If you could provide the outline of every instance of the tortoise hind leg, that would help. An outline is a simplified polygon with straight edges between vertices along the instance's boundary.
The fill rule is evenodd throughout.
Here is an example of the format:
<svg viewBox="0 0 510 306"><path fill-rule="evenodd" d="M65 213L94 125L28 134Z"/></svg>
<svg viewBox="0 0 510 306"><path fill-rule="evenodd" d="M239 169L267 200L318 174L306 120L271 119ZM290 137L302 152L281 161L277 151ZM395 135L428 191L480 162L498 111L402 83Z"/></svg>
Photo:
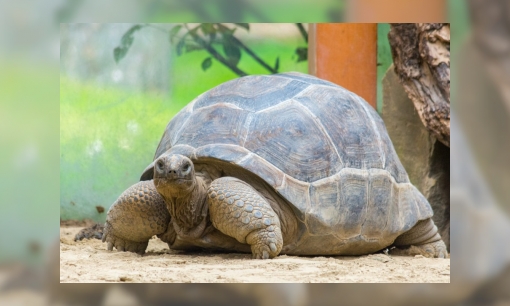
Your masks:
<svg viewBox="0 0 510 306"><path fill-rule="evenodd" d="M283 245L283 240L281 231L279 218L270 205L255 189L246 183L238 179L231 177L222 177L212 182L208 190L208 197L210 216L212 222L215 227L224 234L232 237L242 243L250 245L253 257L257 259L264 259L273 258L279 254Z"/></svg>
<svg viewBox="0 0 510 306"><path fill-rule="evenodd" d="M431 218L418 222L412 229L398 237L393 244L396 248L391 250L391 255L422 255L426 257L447 258L448 254L445 244L441 238L436 227Z"/></svg>
<svg viewBox="0 0 510 306"><path fill-rule="evenodd" d="M110 208L108 212L103 234L102 241L107 243L108 250L113 250L113 247L120 251L128 251L143 254L147 248L148 242L152 236L165 233L170 221L170 217L164 201L157 191L152 181L141 181L127 189L116 201Z"/></svg>

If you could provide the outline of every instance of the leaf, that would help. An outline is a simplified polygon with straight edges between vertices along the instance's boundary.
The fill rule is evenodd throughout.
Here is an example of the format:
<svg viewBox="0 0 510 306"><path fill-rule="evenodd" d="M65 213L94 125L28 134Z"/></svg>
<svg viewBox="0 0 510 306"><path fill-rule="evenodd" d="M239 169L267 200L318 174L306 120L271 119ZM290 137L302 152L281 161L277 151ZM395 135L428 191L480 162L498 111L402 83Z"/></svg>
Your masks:
<svg viewBox="0 0 510 306"><path fill-rule="evenodd" d="M236 29L237 28L231 29L229 28L220 23L217 24L218 28L218 31L224 35L228 36L232 36Z"/></svg>
<svg viewBox="0 0 510 306"><path fill-rule="evenodd" d="M223 40L223 49L227 58L227 61L233 66L237 66L240 60L241 54L241 50L233 40L227 37Z"/></svg>
<svg viewBox="0 0 510 306"><path fill-rule="evenodd" d="M170 30L169 35L170 42L174 42L173 41L175 37L178 33L182 27L182 25L177 25L175 26Z"/></svg>
<svg viewBox="0 0 510 306"><path fill-rule="evenodd" d="M142 25L138 24L133 26L122 36L121 40L121 44L128 47L131 45L134 39L133 34L137 31L144 27L144 25Z"/></svg>
<svg viewBox="0 0 510 306"><path fill-rule="evenodd" d="M121 42L119 46L115 48L113 52L114 58L117 64L122 58L124 58L132 44L134 40L134 38L133 34L137 31L144 27L146 25L142 25L138 24L133 26L124 33L121 39Z"/></svg>
<svg viewBox="0 0 510 306"><path fill-rule="evenodd" d="M212 59L213 58L209 57L205 59L204 60L201 65L203 71L206 71L212 64Z"/></svg>
<svg viewBox="0 0 510 306"><path fill-rule="evenodd" d="M189 52L199 50L203 50L203 47L195 43L189 42L185 44L185 52Z"/></svg>
<svg viewBox="0 0 510 306"><path fill-rule="evenodd" d="M278 72L279 66L279 57L277 57L274 68L275 71Z"/></svg>
<svg viewBox="0 0 510 306"><path fill-rule="evenodd" d="M176 47L176 52L178 56L182 55L183 51L183 48L186 48L184 52L188 52L202 49L202 48L199 43L200 39L197 34L197 32L199 28L199 26L198 26L191 30L190 30L181 37ZM187 41L186 40L186 39L189 34L191 37L195 42L195 43Z"/></svg>
<svg viewBox="0 0 510 306"><path fill-rule="evenodd" d="M128 50L126 48L120 47L116 47L113 52L114 54L114 58L116 63L118 63L126 54Z"/></svg>
<svg viewBox="0 0 510 306"><path fill-rule="evenodd" d="M246 29L248 32L250 28L249 23L235 23L236 25L245 29Z"/></svg>
<svg viewBox="0 0 510 306"><path fill-rule="evenodd" d="M297 49L296 47L295 54L297 55L297 59L296 62L298 62L307 61L308 57L308 48L306 47L298 47Z"/></svg>
<svg viewBox="0 0 510 306"><path fill-rule="evenodd" d="M212 34L216 32L216 30L213 25L212 23L202 23L200 27L202 31L205 35Z"/></svg>
<svg viewBox="0 0 510 306"><path fill-rule="evenodd" d="M209 36L209 40L208 43L211 44L213 43L216 37L217 30L216 29L212 23L202 23L201 26L202 31L204 34Z"/></svg>

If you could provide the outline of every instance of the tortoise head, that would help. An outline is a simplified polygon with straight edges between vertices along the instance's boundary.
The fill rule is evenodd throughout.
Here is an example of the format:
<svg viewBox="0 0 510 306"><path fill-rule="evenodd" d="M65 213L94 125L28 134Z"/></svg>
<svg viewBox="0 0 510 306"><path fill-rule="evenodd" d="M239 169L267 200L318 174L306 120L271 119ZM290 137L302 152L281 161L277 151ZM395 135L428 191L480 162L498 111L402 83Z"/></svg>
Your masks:
<svg viewBox="0 0 510 306"><path fill-rule="evenodd" d="M179 198L190 194L193 190L196 184L194 166L192 161L188 157L177 154L164 154L154 161L154 183L158 192L165 197Z"/></svg>

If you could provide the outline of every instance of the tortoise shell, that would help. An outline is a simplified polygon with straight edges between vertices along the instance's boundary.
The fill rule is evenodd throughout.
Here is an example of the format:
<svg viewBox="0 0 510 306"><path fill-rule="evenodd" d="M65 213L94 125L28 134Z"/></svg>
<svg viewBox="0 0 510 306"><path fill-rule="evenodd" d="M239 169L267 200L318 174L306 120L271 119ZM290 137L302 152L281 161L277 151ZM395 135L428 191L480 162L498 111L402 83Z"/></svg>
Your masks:
<svg viewBox="0 0 510 306"><path fill-rule="evenodd" d="M166 152L186 155L195 161L213 158L237 165L260 177L279 194L291 204L301 224L302 238L296 253L313 253L313 248L317 248L317 236L322 237L323 244L335 241L327 253L359 253L342 250L343 245L365 245L362 252L375 251L390 245L397 236L413 227L417 222L432 217L432 210L427 200L409 181L407 173L400 162L382 120L376 111L359 96L335 84L309 75L298 73L284 73L272 75L246 76L226 82L202 94L176 115L168 124L155 155L155 159ZM150 179L151 166L143 174L141 179Z"/></svg>

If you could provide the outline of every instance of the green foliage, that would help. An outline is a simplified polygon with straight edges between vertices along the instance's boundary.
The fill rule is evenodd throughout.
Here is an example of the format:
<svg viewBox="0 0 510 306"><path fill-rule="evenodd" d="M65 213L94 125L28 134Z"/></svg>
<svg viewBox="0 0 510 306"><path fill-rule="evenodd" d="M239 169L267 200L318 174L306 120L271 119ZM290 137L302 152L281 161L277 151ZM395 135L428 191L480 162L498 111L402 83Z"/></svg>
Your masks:
<svg viewBox="0 0 510 306"><path fill-rule="evenodd" d="M233 66L237 66L241 57L241 53L240 46L236 45L235 41L231 35L230 36L226 35L227 36L224 36L223 46L223 50L227 58L227 61L229 65Z"/></svg>
<svg viewBox="0 0 510 306"><path fill-rule="evenodd" d="M308 57L308 48L306 47L297 47L295 51L295 57L297 57L296 62L298 62L307 61Z"/></svg>
<svg viewBox="0 0 510 306"><path fill-rule="evenodd" d="M121 43L118 47L114 48L113 55L114 53L114 58L117 63L123 58L124 58L132 44L134 40L134 33L144 27L146 25L142 25L138 24L133 26L123 35L121 39Z"/></svg>
<svg viewBox="0 0 510 306"><path fill-rule="evenodd" d="M201 61L201 67L204 72L211 67L213 58L218 61L232 71L238 76L243 76L254 73L249 73L239 68L239 64L244 53L254 59L258 64L266 69L270 74L279 73L279 57L276 58L275 65L271 66L264 61L260 56L234 35L238 28L249 31L251 26L247 23L234 23L233 27L220 23L201 23L190 30L188 23L175 25L168 31L169 39L172 44L177 41L175 49L178 56L195 51L203 50L207 51L208 56ZM114 57L117 62L123 58L127 53L134 39L133 34L144 26L153 26L151 25L135 25L126 32L122 37L120 46L114 48ZM294 52L297 57L296 62L306 61L308 56L308 47L297 47ZM306 44L308 40L308 35L302 23L295 23Z"/></svg>
<svg viewBox="0 0 510 306"><path fill-rule="evenodd" d="M237 77L237 74L224 65L218 64L212 59L211 64L206 73L201 73L202 69L201 64L205 58L210 56L206 49L188 53L185 56L177 56L174 52L174 57L172 60L173 66L171 70L172 90L171 101L183 107L202 93L222 83ZM269 39L258 42L253 47L259 56L263 58L275 58L279 59L278 64L279 71L294 71L308 73L308 62L302 62L298 63L292 59L292 54L296 41L274 40ZM251 57L245 57L239 62L238 67L244 71L249 71L253 74L267 74L267 69L260 65L256 60Z"/></svg>
<svg viewBox="0 0 510 306"><path fill-rule="evenodd" d="M212 65L212 59L211 57L207 57L202 63L202 70L205 71Z"/></svg>
<svg viewBox="0 0 510 306"><path fill-rule="evenodd" d="M297 62L308 61L308 47L297 47L295 51L295 55L297 55L296 63ZM302 23L295 23L298 28L306 44L308 44L308 34L305 29Z"/></svg>

